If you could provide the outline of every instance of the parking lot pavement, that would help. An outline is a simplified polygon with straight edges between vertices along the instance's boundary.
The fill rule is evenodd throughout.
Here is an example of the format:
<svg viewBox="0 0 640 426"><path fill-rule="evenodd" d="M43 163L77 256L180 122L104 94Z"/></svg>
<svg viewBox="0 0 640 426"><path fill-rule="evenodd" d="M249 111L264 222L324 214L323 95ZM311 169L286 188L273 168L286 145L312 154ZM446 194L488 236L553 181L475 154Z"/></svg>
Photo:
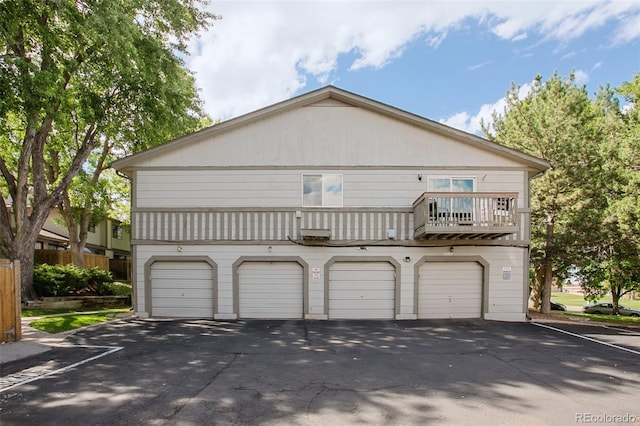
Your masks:
<svg viewBox="0 0 640 426"><path fill-rule="evenodd" d="M36 424L105 425L297 424L304 425L343 424L520 424L527 425L593 423L595 419L612 425L639 422L640 355L594 341L609 339L635 348L640 335L605 329L567 330L570 334L528 323L505 323L482 321L196 321L129 320L113 322L66 337L66 344L122 349L80 364L78 358L87 359L101 353L97 348L89 353L55 350L9 364L10 376L45 363L54 363L59 372L0 392L0 425ZM578 337L580 332L594 336L593 341Z"/></svg>
<svg viewBox="0 0 640 426"><path fill-rule="evenodd" d="M537 322L536 324L555 331L603 345L619 349L633 354L640 355L640 326L629 327L603 324L593 325L568 322L557 322L553 323Z"/></svg>

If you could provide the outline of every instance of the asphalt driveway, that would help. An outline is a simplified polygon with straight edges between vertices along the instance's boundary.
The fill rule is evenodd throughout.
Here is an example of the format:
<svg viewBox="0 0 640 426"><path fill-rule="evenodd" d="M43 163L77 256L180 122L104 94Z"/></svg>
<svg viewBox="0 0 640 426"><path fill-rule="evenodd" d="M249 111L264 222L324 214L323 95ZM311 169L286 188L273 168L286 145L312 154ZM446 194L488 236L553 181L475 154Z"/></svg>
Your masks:
<svg viewBox="0 0 640 426"><path fill-rule="evenodd" d="M0 391L0 422L1 426L30 424L107 425L188 425L267 424L271 425L418 424L519 424L524 425L594 423L621 424L640 423L640 333L636 330L551 324L567 333L529 323L508 323L477 321L236 321L162 321L130 319L80 331L65 340L76 347L57 348L39 356L2 365L2 376L17 383ZM20 385L20 378L32 377Z"/></svg>

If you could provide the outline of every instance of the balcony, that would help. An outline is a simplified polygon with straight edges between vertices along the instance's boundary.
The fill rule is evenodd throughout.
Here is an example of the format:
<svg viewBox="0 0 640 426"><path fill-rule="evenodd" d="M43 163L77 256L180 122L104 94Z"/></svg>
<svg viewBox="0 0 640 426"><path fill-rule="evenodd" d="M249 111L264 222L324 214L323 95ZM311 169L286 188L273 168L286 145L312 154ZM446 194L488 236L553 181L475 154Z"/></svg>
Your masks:
<svg viewBox="0 0 640 426"><path fill-rule="evenodd" d="M426 192L413 202L414 220L414 239L430 240L437 239L494 239L518 232L516 218L518 193L476 192Z"/></svg>

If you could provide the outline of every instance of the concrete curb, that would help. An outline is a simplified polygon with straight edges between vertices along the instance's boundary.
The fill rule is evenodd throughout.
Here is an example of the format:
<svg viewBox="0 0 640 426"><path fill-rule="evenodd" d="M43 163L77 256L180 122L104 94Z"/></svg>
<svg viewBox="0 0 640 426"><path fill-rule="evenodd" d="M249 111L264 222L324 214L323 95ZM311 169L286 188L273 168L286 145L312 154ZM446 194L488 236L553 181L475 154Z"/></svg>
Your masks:
<svg viewBox="0 0 640 426"><path fill-rule="evenodd" d="M80 328L53 334L38 330L30 326L30 322L48 316L39 316L37 317L22 317L22 339L17 342L9 342L0 344L0 365L37 355L50 351L52 347L59 346L63 343L66 337L86 328L101 326L102 324L106 324L109 322L94 324ZM114 314L114 320L122 319L132 317L132 313L126 313L122 314ZM47 315L50 316L60 316L58 315Z"/></svg>

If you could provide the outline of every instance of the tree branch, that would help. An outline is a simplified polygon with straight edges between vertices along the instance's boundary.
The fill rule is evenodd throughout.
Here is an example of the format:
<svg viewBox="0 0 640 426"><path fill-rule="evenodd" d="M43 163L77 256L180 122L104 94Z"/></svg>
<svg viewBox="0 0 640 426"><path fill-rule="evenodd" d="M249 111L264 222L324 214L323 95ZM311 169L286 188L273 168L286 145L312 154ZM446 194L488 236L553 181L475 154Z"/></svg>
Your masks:
<svg viewBox="0 0 640 426"><path fill-rule="evenodd" d="M57 187L51 191L52 205L58 204L67 190L71 182L88 158L91 152L95 147L95 138L97 134L97 126L94 122L89 128L86 133L81 145L76 154L63 179L59 183Z"/></svg>
<svg viewBox="0 0 640 426"><path fill-rule="evenodd" d="M16 180L9 170L3 158L0 156L0 171L8 187L9 193L12 199L14 199L17 191Z"/></svg>

